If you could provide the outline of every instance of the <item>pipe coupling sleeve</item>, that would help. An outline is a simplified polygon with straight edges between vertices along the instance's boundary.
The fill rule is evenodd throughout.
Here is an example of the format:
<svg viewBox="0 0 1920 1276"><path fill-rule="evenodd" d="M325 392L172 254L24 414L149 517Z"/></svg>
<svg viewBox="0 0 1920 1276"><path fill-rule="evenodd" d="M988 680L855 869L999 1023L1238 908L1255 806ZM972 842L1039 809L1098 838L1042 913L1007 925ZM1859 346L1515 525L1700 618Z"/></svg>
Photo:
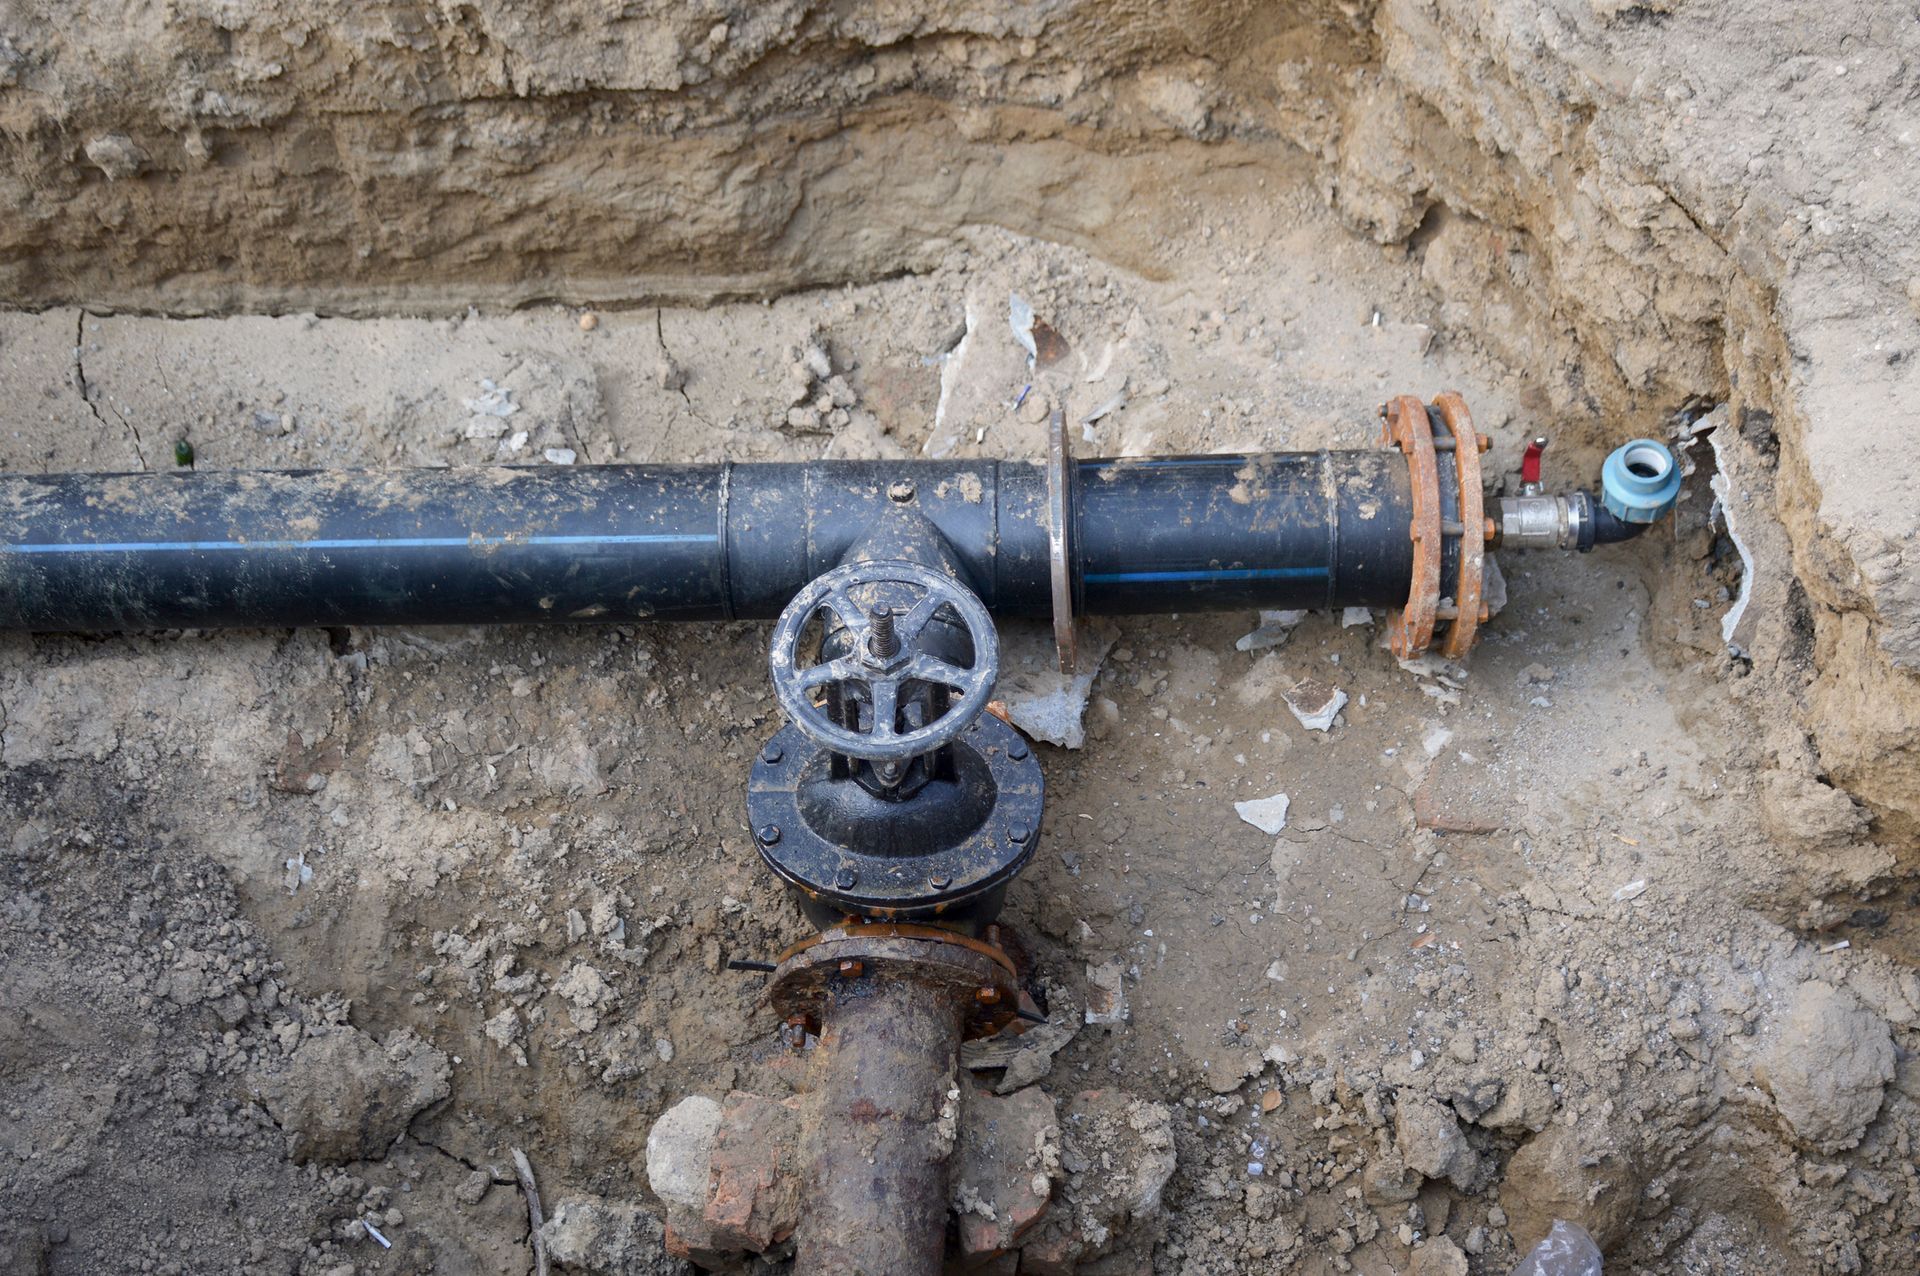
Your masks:
<svg viewBox="0 0 1920 1276"><path fill-rule="evenodd" d="M1608 511L1623 522L1652 523L1669 511L1676 503L1681 485L1679 466L1670 450L1658 441L1643 438L1629 441L1609 455L1602 468L1602 502Z"/></svg>

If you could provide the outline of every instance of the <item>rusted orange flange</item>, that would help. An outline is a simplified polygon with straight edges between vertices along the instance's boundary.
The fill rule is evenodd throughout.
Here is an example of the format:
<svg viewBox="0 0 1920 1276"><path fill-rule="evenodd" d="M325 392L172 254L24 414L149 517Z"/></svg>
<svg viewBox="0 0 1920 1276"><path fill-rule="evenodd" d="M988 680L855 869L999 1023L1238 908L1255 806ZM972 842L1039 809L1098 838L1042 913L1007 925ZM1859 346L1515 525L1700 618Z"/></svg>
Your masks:
<svg viewBox="0 0 1920 1276"><path fill-rule="evenodd" d="M1018 977L1020 972L1013 958L999 946L946 927L904 922L862 922L848 921L801 940L784 950L776 960L776 966L826 941L873 938L901 938L953 943L986 957L1004 968L1008 974Z"/></svg>
<svg viewBox="0 0 1920 1276"><path fill-rule="evenodd" d="M1414 396L1398 396L1382 408L1383 426L1382 445L1397 447L1407 459L1412 489L1410 536L1414 544L1414 564L1407 603L1390 617L1388 635L1393 653L1402 660L1418 656L1433 646L1437 621L1449 621L1440 649L1449 660L1463 657L1472 646L1479 624L1486 619L1483 598L1486 529L1479 459L1491 441L1476 433L1462 396L1450 391L1437 396L1432 406L1445 430L1436 434L1426 405ZM1459 493L1459 520L1443 519L1439 454L1450 451ZM1457 598L1441 597L1442 566L1448 536L1458 540Z"/></svg>
<svg viewBox="0 0 1920 1276"><path fill-rule="evenodd" d="M1437 396L1433 405L1455 442L1454 453L1459 495L1459 563L1453 617L1440 651L1451 661L1464 657L1473 645L1479 625L1489 618L1483 601L1486 527L1479 457L1491 441L1477 434L1463 397L1450 390Z"/></svg>
<svg viewBox="0 0 1920 1276"><path fill-rule="evenodd" d="M925 988L940 990L954 1008L964 1040L993 1036L1011 1025L1017 1032L1038 1015L1009 956L993 944L940 928L896 923L854 924L831 928L789 949L777 964L766 994L768 1002L783 1019L823 1023L837 990L858 983L908 981Z"/></svg>

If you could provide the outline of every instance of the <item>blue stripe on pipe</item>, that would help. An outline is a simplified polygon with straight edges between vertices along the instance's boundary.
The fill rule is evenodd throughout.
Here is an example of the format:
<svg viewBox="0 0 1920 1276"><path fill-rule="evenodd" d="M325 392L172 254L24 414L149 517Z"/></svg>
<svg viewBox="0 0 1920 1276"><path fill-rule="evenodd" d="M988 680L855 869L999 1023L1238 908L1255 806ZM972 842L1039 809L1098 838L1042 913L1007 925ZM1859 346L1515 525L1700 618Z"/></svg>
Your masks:
<svg viewBox="0 0 1920 1276"><path fill-rule="evenodd" d="M1084 583L1142 583L1325 578L1328 574L1327 569L1315 567L1290 568L1101 573L1086 574Z"/></svg>
<svg viewBox="0 0 1920 1276"><path fill-rule="evenodd" d="M514 546L717 544L719 537L714 534L621 534L613 535L538 535L522 537L479 537L336 539L238 541L203 541L0 544L0 553L39 554L76 553L131 553L169 551L328 550L442 548L484 548Z"/></svg>

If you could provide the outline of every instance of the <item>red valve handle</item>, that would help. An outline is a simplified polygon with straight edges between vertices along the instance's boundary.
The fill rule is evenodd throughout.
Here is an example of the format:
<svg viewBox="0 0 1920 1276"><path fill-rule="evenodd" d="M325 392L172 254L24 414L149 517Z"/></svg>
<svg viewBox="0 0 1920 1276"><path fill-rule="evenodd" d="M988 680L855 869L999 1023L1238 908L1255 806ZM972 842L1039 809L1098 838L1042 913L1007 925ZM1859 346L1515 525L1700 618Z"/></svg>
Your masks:
<svg viewBox="0 0 1920 1276"><path fill-rule="evenodd" d="M1523 456L1521 468L1521 477L1523 484L1538 486L1541 482L1543 455L1549 440L1544 436L1537 436L1528 443Z"/></svg>

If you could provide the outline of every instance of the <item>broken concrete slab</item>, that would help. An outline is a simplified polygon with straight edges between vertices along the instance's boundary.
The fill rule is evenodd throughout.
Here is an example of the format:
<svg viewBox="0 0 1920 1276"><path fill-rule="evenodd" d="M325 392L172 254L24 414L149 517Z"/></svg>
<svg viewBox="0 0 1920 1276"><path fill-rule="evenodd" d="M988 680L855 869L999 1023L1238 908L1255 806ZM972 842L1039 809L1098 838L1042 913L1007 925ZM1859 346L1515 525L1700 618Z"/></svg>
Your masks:
<svg viewBox="0 0 1920 1276"><path fill-rule="evenodd" d="M1079 749L1085 742L1084 715L1091 689L1118 631L1106 624L1083 624L1080 630L1077 669L1071 673L1060 672L1052 627L1030 622L1003 622L1001 627L1002 673L996 692L1011 723L1031 738L1069 749Z"/></svg>
<svg viewBox="0 0 1920 1276"><path fill-rule="evenodd" d="M1256 628L1236 641L1235 649L1243 652L1262 650L1280 646L1286 642L1294 628L1304 620L1309 613L1304 610L1262 610L1259 614L1259 621Z"/></svg>
<svg viewBox="0 0 1920 1276"><path fill-rule="evenodd" d="M958 1224L961 1262L969 1267L991 1260L1015 1247L1045 1212L1052 1192L1050 1170L1058 1164L1059 1129L1053 1100L1037 1087L1028 1087L1002 1097L974 1087L964 1087L959 1135L949 1175L949 1193Z"/></svg>

